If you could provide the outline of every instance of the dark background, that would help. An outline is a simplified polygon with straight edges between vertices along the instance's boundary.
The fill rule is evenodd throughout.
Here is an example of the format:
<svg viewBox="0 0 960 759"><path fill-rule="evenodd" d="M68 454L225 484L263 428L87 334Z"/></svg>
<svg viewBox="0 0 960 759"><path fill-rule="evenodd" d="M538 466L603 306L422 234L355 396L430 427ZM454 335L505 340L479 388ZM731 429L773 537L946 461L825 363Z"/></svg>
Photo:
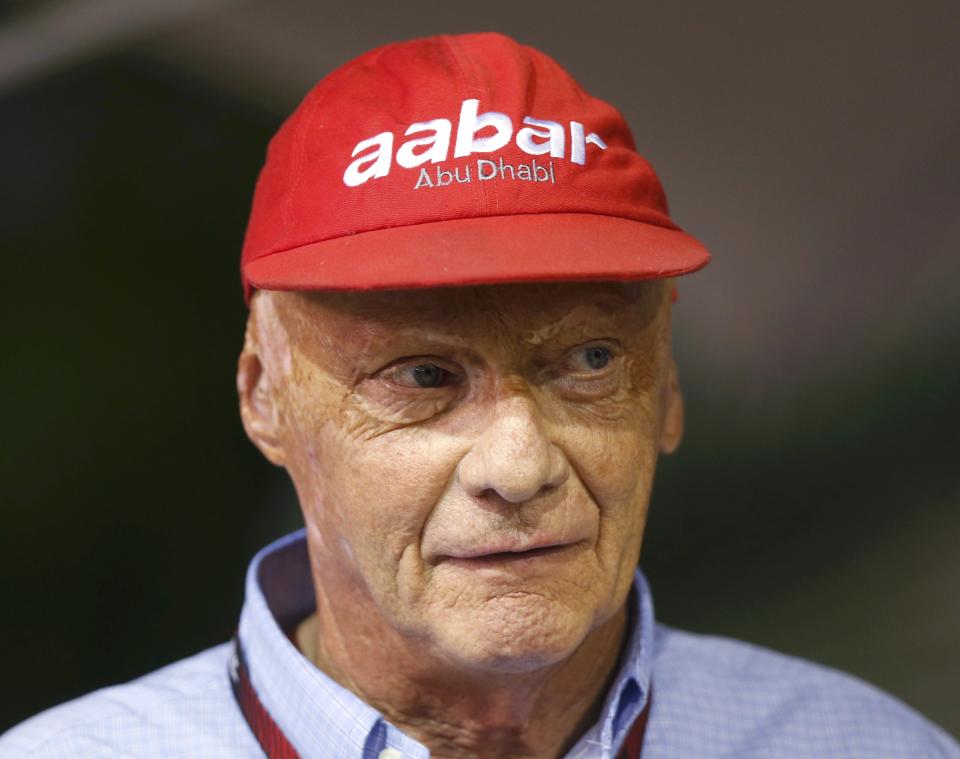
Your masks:
<svg viewBox="0 0 960 759"><path fill-rule="evenodd" d="M233 377L245 319L238 274L239 254L252 188L269 136L306 90L332 67L377 44L432 32L502 30L557 57L593 93L620 105L666 186L675 219L709 245L716 259L706 270L681 282L674 337L688 404L688 431L682 450L661 464L643 558L662 621L692 630L740 637L854 672L895 694L955 733L960 732L960 440L960 213L959 5L955 2L707 3L367 3L81 0L0 4L0 238L3 242L0 494L4 527L0 533L0 656L4 664L0 730L38 710L100 686L127 679L228 638L237 620L245 565L256 548L300 523L292 487L246 440L238 419Z"/></svg>

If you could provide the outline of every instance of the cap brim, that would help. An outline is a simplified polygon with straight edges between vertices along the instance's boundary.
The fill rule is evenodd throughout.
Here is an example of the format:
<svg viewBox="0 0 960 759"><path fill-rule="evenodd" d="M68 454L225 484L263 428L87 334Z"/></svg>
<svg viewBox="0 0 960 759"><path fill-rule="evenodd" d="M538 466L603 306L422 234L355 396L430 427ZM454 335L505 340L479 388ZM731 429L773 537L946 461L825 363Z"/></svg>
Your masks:
<svg viewBox="0 0 960 759"><path fill-rule="evenodd" d="M566 214L532 214L467 218L376 230L306 245L264 256L245 264L244 273L249 287L272 290L355 290L398 289L539 281L618 280L663 278L690 273L706 266L711 256L700 242L682 231L617 217L593 214L572 213Z"/></svg>

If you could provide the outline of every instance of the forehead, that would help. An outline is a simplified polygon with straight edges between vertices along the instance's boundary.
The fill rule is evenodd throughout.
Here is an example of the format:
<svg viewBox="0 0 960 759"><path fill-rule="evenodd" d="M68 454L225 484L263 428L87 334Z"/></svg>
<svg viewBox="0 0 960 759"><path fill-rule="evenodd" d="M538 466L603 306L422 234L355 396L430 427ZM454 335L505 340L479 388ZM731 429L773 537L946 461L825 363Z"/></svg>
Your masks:
<svg viewBox="0 0 960 759"><path fill-rule="evenodd" d="M330 333L347 342L366 342L365 338L385 337L393 333L408 331L428 331L469 340L493 336L502 331L523 333L531 341L546 340L555 330L574 329L580 325L608 323L612 326L628 322L637 327L655 317L664 301L662 281L639 282L534 283L406 290L355 292L272 293L279 299L278 310L291 338L314 339Z"/></svg>

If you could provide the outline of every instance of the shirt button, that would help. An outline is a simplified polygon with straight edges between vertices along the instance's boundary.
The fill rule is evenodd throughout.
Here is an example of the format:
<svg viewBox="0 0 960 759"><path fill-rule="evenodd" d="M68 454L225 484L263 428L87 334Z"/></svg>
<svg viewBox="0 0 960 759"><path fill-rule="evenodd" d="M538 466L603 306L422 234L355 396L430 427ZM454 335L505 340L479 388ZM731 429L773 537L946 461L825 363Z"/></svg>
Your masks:
<svg viewBox="0 0 960 759"><path fill-rule="evenodd" d="M378 759L403 759L402 754L397 749L391 748L385 748L378 754Z"/></svg>

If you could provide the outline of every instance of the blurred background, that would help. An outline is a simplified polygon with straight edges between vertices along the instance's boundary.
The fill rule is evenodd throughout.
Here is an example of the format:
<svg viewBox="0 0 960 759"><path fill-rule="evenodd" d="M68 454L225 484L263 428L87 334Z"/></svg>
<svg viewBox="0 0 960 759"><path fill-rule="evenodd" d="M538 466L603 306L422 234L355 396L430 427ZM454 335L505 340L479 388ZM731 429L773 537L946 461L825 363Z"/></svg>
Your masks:
<svg viewBox="0 0 960 759"><path fill-rule="evenodd" d="M735 636L844 669L887 689L954 733L960 733L960 297L960 4L953 2L613 2L337 3L300 0L54 0L0 4L0 239L3 247L0 490L0 657L4 663L0 731L36 711L103 685L125 680L231 637L240 610L245 564L261 545L300 524L295 498L285 475L266 464L245 438L237 414L233 375L245 319L237 265L252 189L270 135L313 83L343 61L384 42L442 32L499 30L544 50L562 62L591 92L620 106L666 186L675 220L710 246L716 258L705 271L681 282L674 339L688 406L688 430L682 450L660 465L643 560L662 622L696 631Z"/></svg>

